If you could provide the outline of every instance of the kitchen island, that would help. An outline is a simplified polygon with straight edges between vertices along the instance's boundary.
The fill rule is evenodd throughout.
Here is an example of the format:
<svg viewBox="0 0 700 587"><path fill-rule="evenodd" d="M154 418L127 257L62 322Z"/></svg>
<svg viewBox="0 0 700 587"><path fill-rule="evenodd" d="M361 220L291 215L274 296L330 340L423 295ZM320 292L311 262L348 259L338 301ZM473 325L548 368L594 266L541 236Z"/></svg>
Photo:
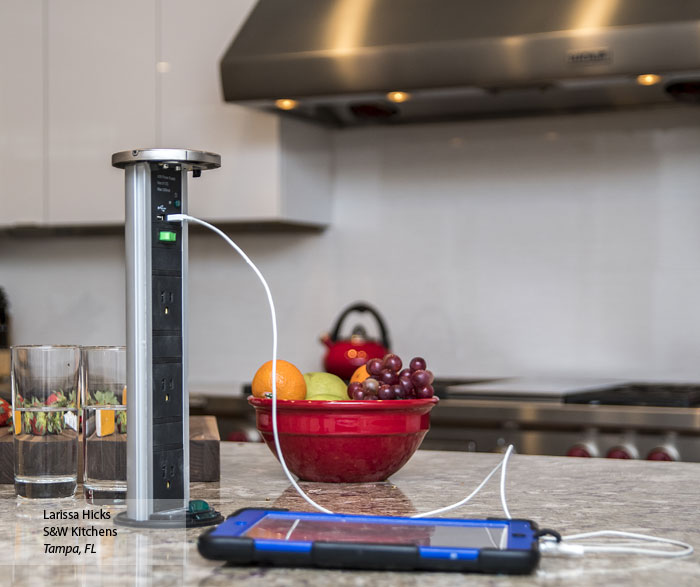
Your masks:
<svg viewBox="0 0 700 587"><path fill-rule="evenodd" d="M302 584L345 586L386 585L475 585L675 585L700 585L700 554L681 559L665 559L626 555L589 555L584 558L542 558L538 572L529 576L468 576L450 573L425 573L315 570L311 569L235 568L201 558L195 546L201 530L137 530L115 526L111 519L95 519L121 510L86 506L79 486L78 497L52 502L17 500L11 485L0 485L0 584L37 585L225 585L238 584L275 586ZM514 455L509 463L507 486L508 503L512 516L534 519L541 527L553 528L564 534L602 529L613 529L661 535L700 546L700 465L692 463L626 461ZM498 461L500 454L420 451L389 482L351 485L303 483L310 495L329 509L350 513L409 515L458 501L472 491ZM223 443L221 447L221 483L192 483L191 499L204 499L226 515L242 507L276 507L309 511L309 506L294 492L274 457L263 444ZM495 477L470 504L452 514L456 517L502 517L497 481ZM46 552L46 544L74 545L81 550L81 555ZM62 527L68 527L68 539L50 535ZM74 527L84 528L82 537L69 537ZM117 536L95 536L101 531L117 529ZM81 519L46 519L74 514Z"/></svg>

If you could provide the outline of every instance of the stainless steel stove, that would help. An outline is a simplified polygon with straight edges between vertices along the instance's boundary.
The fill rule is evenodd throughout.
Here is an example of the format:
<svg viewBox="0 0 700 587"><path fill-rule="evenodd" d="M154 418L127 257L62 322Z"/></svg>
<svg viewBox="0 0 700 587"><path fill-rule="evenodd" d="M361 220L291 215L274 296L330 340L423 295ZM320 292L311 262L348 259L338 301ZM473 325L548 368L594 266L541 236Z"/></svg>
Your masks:
<svg viewBox="0 0 700 587"><path fill-rule="evenodd" d="M421 447L427 449L460 450L486 452L503 450L511 442L518 453L568 456L700 462L700 384L660 383L642 383L608 379L532 378L510 378L460 384L458 379L438 381L436 389L442 398L440 405L431 413L431 430Z"/></svg>

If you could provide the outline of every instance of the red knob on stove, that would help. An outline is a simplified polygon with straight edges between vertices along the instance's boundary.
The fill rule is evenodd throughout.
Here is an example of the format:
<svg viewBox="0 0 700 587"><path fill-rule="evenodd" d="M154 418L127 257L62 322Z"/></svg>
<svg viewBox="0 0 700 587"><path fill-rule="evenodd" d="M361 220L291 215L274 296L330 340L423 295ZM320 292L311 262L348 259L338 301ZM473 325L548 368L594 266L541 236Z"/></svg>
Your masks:
<svg viewBox="0 0 700 587"><path fill-rule="evenodd" d="M619 447L614 447L608 451L605 458L616 459L631 459L635 458L627 448L617 446Z"/></svg>
<svg viewBox="0 0 700 587"><path fill-rule="evenodd" d="M575 457L590 458L593 456L585 446L581 445L574 445L567 451L566 456L571 457Z"/></svg>
<svg viewBox="0 0 700 587"><path fill-rule="evenodd" d="M658 461L674 461L681 460L677 450L671 446L660 446L652 449L649 453L646 458L647 460Z"/></svg>

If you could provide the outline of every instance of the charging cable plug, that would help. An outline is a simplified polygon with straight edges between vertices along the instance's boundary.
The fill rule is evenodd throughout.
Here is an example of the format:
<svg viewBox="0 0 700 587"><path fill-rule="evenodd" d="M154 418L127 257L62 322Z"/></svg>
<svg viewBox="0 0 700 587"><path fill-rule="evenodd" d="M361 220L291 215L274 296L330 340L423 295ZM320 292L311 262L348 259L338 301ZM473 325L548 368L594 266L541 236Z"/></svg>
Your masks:
<svg viewBox="0 0 700 587"><path fill-rule="evenodd" d="M592 553L623 554L629 554L673 558L686 557L695 551L692 546L684 542L656 536L620 531L603 530L565 536L561 536L549 530L541 530L539 547L541 553L556 556L581 556ZM609 542L593 544L571 544L575 541L596 537L601 538L624 538L629 540L623 542ZM634 546L634 542L629 541L640 541L668 545L677 547L681 550L651 548L640 546Z"/></svg>
<svg viewBox="0 0 700 587"><path fill-rule="evenodd" d="M557 542L553 539L543 539L539 545L540 552L544 555L570 557L580 557L584 556L585 552L584 546L575 544L569 544L562 542Z"/></svg>
<svg viewBox="0 0 700 587"><path fill-rule="evenodd" d="M166 216L166 221L171 222L180 222L184 220L185 218L183 214L170 214Z"/></svg>

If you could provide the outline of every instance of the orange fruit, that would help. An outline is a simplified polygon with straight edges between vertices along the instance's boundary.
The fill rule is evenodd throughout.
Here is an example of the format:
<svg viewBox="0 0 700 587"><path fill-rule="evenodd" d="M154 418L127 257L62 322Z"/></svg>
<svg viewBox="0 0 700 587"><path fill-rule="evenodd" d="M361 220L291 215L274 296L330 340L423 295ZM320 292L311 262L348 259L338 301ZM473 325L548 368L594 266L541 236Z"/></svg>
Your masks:
<svg viewBox="0 0 700 587"><path fill-rule="evenodd" d="M365 364L356 369L351 378L349 383L357 382L361 383L366 379L370 377Z"/></svg>
<svg viewBox="0 0 700 587"><path fill-rule="evenodd" d="M284 400L301 400L305 399L306 393L306 384L303 375L295 365L283 360L277 360L276 367L276 378L277 398ZM268 361L257 370L252 382L252 395L259 398L266 397L272 397L272 361Z"/></svg>

